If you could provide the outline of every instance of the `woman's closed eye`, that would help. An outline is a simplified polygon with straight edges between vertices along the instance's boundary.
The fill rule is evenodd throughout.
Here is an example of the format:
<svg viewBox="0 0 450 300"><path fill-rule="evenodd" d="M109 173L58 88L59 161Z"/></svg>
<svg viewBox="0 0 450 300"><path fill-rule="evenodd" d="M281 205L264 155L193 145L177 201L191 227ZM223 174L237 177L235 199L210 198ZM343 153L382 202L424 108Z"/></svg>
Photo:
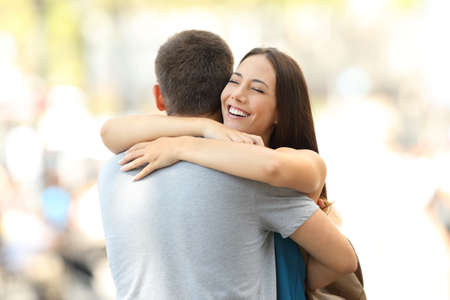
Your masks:
<svg viewBox="0 0 450 300"><path fill-rule="evenodd" d="M239 82L233 79L231 79L230 78L229 83L235 84L239 84Z"/></svg>
<svg viewBox="0 0 450 300"><path fill-rule="evenodd" d="M264 90L256 88L252 87L254 88L250 88L253 90L259 93L264 94Z"/></svg>

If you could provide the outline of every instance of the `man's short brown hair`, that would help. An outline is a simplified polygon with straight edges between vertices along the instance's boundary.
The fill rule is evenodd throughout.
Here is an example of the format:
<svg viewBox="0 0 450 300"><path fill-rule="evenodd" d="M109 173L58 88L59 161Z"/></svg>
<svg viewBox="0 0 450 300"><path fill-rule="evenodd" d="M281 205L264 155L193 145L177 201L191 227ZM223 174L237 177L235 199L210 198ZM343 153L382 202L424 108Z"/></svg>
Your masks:
<svg viewBox="0 0 450 300"><path fill-rule="evenodd" d="M176 34L160 47L155 62L155 73L163 95L166 109L168 114L193 115L203 115L217 113L220 108L220 94L231 76L233 67L233 56L226 42L217 35L210 32L197 30L188 30Z"/></svg>

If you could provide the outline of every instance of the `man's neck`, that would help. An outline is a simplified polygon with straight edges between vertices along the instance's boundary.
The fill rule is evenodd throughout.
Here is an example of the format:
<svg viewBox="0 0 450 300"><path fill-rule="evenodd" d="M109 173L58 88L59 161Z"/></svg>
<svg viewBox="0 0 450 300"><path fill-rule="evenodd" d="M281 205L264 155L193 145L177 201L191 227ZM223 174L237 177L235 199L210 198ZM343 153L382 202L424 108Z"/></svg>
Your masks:
<svg viewBox="0 0 450 300"><path fill-rule="evenodd" d="M182 117L193 117L206 118L214 120L220 122L222 122L222 116L221 111L220 111L210 114L195 115L181 114L172 114L173 116Z"/></svg>

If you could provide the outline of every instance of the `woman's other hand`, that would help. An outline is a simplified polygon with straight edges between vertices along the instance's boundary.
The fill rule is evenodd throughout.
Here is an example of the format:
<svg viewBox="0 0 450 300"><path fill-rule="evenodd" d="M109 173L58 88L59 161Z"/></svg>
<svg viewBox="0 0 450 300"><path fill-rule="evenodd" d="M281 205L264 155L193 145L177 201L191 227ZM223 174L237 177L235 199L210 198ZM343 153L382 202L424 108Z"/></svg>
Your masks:
<svg viewBox="0 0 450 300"><path fill-rule="evenodd" d="M135 169L144 165L146 165L134 178L135 181L139 180L156 170L162 168L169 166L179 161L177 151L179 147L178 143L180 142L178 137L162 137L152 141L139 143L131 147L126 153L124 157L119 163L124 166L120 169L125 172Z"/></svg>
<svg viewBox="0 0 450 300"><path fill-rule="evenodd" d="M226 127L226 126L216 121L208 120L203 129L203 136L206 138L221 140L230 141L241 143L253 144L257 145L264 146L264 142L260 136L250 134Z"/></svg>
<svg viewBox="0 0 450 300"><path fill-rule="evenodd" d="M325 199L319 198L317 202L317 205L323 210L329 207L329 205L327 205L327 201Z"/></svg>

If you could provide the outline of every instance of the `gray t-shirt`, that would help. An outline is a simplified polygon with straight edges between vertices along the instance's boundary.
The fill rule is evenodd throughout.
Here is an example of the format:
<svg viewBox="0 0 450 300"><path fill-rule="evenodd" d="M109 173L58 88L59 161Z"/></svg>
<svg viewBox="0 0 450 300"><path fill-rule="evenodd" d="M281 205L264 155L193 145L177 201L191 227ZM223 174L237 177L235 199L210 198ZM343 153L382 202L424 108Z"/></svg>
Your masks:
<svg viewBox="0 0 450 300"><path fill-rule="evenodd" d="M288 189L278 188L233 176L186 162L180 162L170 167L159 170L137 182L131 180L138 171L122 172L118 162L123 154L115 156L103 165L99 179L100 201L109 263L119 299L276 299L276 281L273 231L279 232L285 237L289 236L317 210L315 203L304 195Z"/></svg>

